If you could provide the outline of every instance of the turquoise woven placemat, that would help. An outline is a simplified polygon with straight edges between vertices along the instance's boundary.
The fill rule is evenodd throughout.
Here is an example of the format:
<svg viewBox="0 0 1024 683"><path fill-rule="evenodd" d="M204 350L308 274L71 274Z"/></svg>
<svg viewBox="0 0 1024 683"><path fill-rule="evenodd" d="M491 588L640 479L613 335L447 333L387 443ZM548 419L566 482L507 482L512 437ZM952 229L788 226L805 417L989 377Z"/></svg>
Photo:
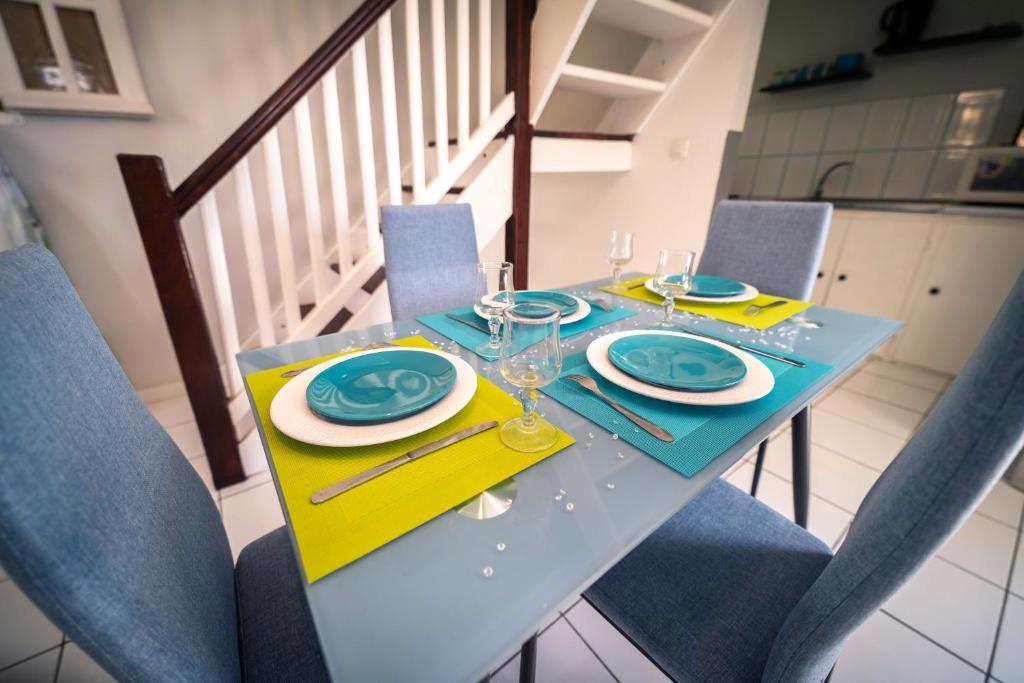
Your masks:
<svg viewBox="0 0 1024 683"><path fill-rule="evenodd" d="M595 379L603 393L647 419L667 429L676 439L673 443L662 442L639 428L604 403L569 381L557 381L545 387L541 391L687 477L691 477L830 370L830 366L802 359L807 367L800 368L759 356L775 376L775 386L769 395L750 403L732 406L697 406L671 403L641 396L604 380L591 367L583 352L565 358L562 374L584 374Z"/></svg>
<svg viewBox="0 0 1024 683"><path fill-rule="evenodd" d="M488 335L471 327L447 317L447 312L418 317L417 320L469 350L474 351L477 346L488 340ZM637 314L635 310L617 307L610 311L605 311L593 305L590 314L582 320L561 326L559 335L564 339ZM459 316L476 317L472 306L449 311Z"/></svg>

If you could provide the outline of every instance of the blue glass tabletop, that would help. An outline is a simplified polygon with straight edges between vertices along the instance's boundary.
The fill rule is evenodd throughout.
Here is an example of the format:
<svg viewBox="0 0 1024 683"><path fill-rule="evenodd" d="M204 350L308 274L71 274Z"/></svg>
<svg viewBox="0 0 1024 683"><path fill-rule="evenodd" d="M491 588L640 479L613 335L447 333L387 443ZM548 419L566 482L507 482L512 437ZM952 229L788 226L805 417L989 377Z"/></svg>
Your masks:
<svg viewBox="0 0 1024 683"><path fill-rule="evenodd" d="M556 401L542 396L539 408L549 420L577 438L577 443L516 476L518 496L508 513L478 522L449 512L305 588L327 664L334 680L480 680L503 663L558 610L564 608L620 558L784 422L897 331L899 322L814 306L803 315L825 325L811 330L784 323L763 332L684 314L695 328L831 365L833 369L692 478L684 478ZM415 321L403 321L238 354L242 374L416 333L459 355L485 376L511 392L494 363L483 360ZM659 306L616 296L613 303L639 311L638 315L562 340L565 354L583 351L592 339L612 331L645 327L661 317ZM608 278L562 290L580 296L608 296L595 290Z"/></svg>

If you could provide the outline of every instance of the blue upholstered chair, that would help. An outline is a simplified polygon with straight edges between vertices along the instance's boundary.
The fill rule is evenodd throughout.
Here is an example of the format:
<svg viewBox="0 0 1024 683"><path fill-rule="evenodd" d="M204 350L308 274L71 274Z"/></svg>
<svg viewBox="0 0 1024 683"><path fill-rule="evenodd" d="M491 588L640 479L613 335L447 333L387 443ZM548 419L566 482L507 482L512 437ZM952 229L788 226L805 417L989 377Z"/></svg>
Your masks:
<svg viewBox="0 0 1024 683"><path fill-rule="evenodd" d="M822 257L832 214L832 205L828 203L743 201L726 200L719 203L714 213L698 269L700 273L727 277L749 283L763 292L803 301L810 300ZM805 408L793 418L793 462L794 516L799 525L806 527L809 501L809 450L810 410ZM750 494L756 495L768 445L767 439L759 445Z"/></svg>
<svg viewBox="0 0 1024 683"><path fill-rule="evenodd" d="M283 527L244 548L235 567L216 505L195 471L138 397L54 257L42 247L32 246L0 254L0 469L0 565L57 626L118 680L151 681L327 680L327 676L291 546Z"/></svg>
<svg viewBox="0 0 1024 683"><path fill-rule="evenodd" d="M885 602L960 526L1024 445L1024 300L1023 274L975 353L929 418L877 481L864 500L843 543L833 558L825 545L766 506L719 479L617 564L586 593L586 598L678 681L801 683L826 679L847 637Z"/></svg>
<svg viewBox="0 0 1024 683"><path fill-rule="evenodd" d="M476 266L479 260L475 230L471 208L467 203L434 205L383 206L381 210L386 276L393 319L400 320L468 305L472 302L475 292Z"/></svg>

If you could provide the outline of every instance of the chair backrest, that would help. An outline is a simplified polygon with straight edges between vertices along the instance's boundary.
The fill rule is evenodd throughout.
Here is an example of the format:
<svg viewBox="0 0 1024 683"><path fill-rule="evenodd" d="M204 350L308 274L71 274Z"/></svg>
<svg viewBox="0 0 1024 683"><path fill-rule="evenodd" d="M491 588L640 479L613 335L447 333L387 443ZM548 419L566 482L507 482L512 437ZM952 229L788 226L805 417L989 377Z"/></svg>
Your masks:
<svg viewBox="0 0 1024 683"><path fill-rule="evenodd" d="M0 564L52 621L118 680L239 681L240 675L233 561L215 503L191 465L143 405L82 304L56 259L40 246L27 246L0 256Z"/></svg>
<svg viewBox="0 0 1024 683"><path fill-rule="evenodd" d="M724 200L719 203L713 215L706 243L698 265L698 273L727 277L748 283L765 293L805 301L810 299L824 249L832 213L832 205L828 203Z"/></svg>
<svg viewBox="0 0 1024 683"><path fill-rule="evenodd" d="M395 320L407 319L471 304L474 296L476 268L479 259L475 230L471 208L467 203L434 205L383 206L381 212L386 275L392 315Z"/></svg>
<svg viewBox="0 0 1024 683"><path fill-rule="evenodd" d="M962 524L1024 446L1024 304L1024 275L1021 276L978 348L933 413L877 481L862 504L840 549L786 620L774 643L763 681L821 681L832 666L846 637L878 609Z"/></svg>

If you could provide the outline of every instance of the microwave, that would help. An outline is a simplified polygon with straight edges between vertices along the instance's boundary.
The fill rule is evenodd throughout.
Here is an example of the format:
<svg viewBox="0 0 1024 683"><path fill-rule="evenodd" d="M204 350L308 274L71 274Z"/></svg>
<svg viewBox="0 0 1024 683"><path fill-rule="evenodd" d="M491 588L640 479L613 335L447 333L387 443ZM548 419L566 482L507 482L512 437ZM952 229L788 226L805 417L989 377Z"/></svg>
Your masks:
<svg viewBox="0 0 1024 683"><path fill-rule="evenodd" d="M986 202L1016 204L1024 204L1024 147L993 147L973 150L968 154L956 193L958 199L969 202Z"/></svg>

